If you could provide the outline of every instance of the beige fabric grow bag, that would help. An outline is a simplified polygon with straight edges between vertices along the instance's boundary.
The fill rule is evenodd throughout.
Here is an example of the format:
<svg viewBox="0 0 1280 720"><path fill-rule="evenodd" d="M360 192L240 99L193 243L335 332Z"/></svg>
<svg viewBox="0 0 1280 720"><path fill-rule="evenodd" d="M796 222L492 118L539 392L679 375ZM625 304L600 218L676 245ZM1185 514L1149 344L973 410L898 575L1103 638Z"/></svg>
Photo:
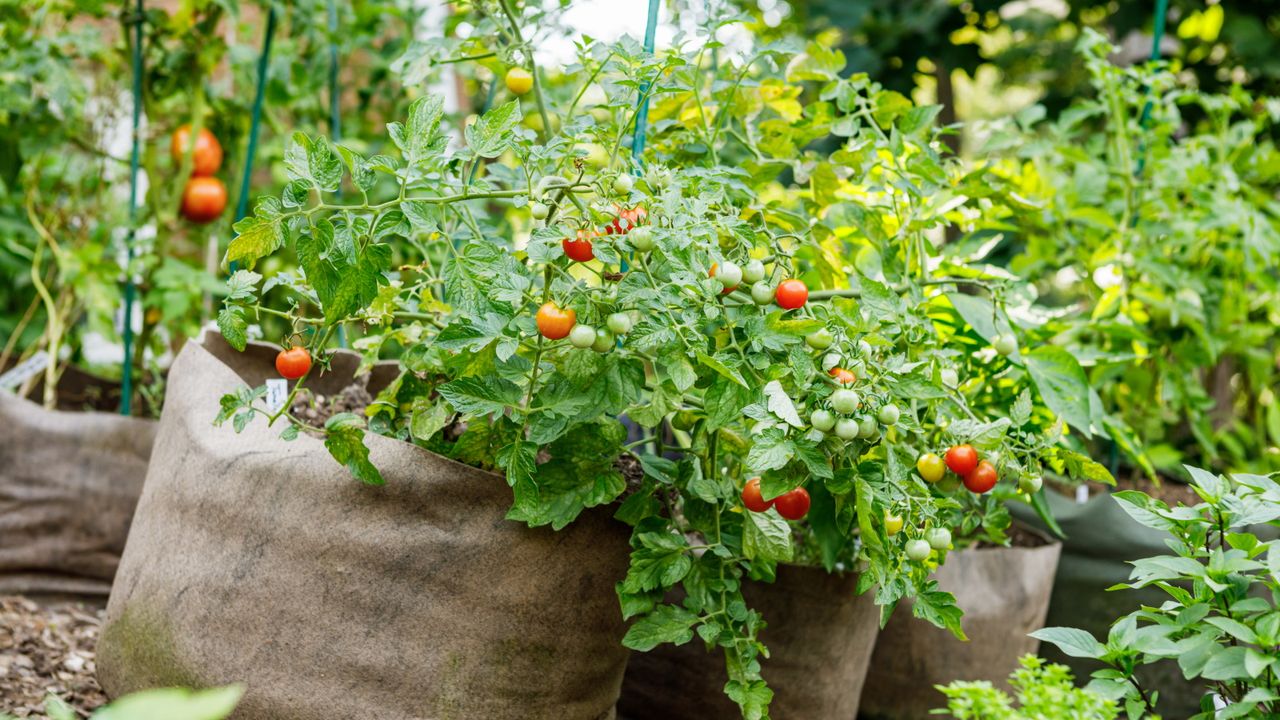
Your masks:
<svg viewBox="0 0 1280 720"><path fill-rule="evenodd" d="M946 698L933 687L957 680L986 680L1007 690L1006 676L1018 667L1018 657L1036 652L1040 642L1026 635L1043 627L1061 547L1060 542L1033 548L1020 547L971 549L953 553L936 574L941 589L955 594L958 606L965 612L961 623L969 642L959 641L949 632L912 616L909 605L899 605L879 637L862 697L862 712L869 717L900 720L929 718L931 709L945 707Z"/></svg>
<svg viewBox="0 0 1280 720"><path fill-rule="evenodd" d="M877 634L879 610L873 603L871 593L856 595L857 575L831 575L820 569L780 565L776 584L748 583L743 588L748 606L760 612L769 625L760 634L772 657L761 660L763 676L775 694L769 713L780 720L853 720L857 713L860 693ZM647 653L632 653L619 703L619 714L629 720L741 720L741 711L722 692L727 679L722 650L706 651L704 643L697 638L682 646L663 645Z"/></svg>
<svg viewBox="0 0 1280 720"><path fill-rule="evenodd" d="M156 430L156 422L105 412L46 410L40 405L0 390L0 594L107 596L144 480ZM68 370L59 386L92 383L90 376Z"/></svg>
<svg viewBox="0 0 1280 720"><path fill-rule="evenodd" d="M187 345L172 367L155 454L112 594L98 653L99 679L112 696L159 685L207 686L244 681L249 689L235 717L256 720L411 719L519 719L594 720L611 717L628 654L619 642L625 630L613 586L627 571L628 531L605 511L588 512L563 532L532 530L504 519L512 493L500 477L459 464L404 442L370 435L371 458L388 482L384 487L362 486L330 457L319 439L305 436L287 443L259 417L242 433L211 426L222 394L246 383L255 387L271 374L275 349L257 344L241 355L214 336ZM330 395L348 384L357 363L356 355L344 352L313 388ZM371 386L388 380L380 367Z"/></svg>

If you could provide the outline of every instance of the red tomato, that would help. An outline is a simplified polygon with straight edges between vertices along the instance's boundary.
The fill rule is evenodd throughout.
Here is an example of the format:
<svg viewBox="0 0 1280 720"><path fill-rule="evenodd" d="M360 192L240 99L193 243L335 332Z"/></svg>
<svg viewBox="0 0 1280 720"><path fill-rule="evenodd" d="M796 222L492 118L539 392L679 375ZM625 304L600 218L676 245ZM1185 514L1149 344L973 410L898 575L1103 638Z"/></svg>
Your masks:
<svg viewBox="0 0 1280 720"><path fill-rule="evenodd" d="M978 464L979 457L977 451L970 445L964 444L948 449L945 455L945 461L949 469L956 474L963 476L972 471Z"/></svg>
<svg viewBox="0 0 1280 720"><path fill-rule="evenodd" d="M183 193L181 209L182 215L192 222L202 224L211 222L219 217L227 205L227 191L221 180L213 177L193 177L188 181Z"/></svg>
<svg viewBox="0 0 1280 720"><path fill-rule="evenodd" d="M206 128L202 127L196 139L193 155L192 176L209 176L214 174L220 167L223 157L223 151L216 137ZM176 165L180 164L187 151L191 141L190 137L191 129L190 125L183 125L174 132L171 141L171 155Z"/></svg>
<svg viewBox="0 0 1280 720"><path fill-rule="evenodd" d="M631 209L624 209L615 205L617 215L613 221L604 227L604 233L608 235L624 235L640 225L644 224L647 219L647 212L641 205Z"/></svg>
<svg viewBox="0 0 1280 720"><path fill-rule="evenodd" d="M793 278L782 281L776 289L775 298L776 304L783 309L796 309L805 305L807 301L809 292L806 285L802 281Z"/></svg>
<svg viewBox="0 0 1280 720"><path fill-rule="evenodd" d="M838 367L833 367L828 373L840 384L852 384L856 382L857 378L852 372L846 369Z"/></svg>
<svg viewBox="0 0 1280 720"><path fill-rule="evenodd" d="M997 484L998 474L992 463L984 460L968 473L963 476L963 482L966 488L975 493L980 494L988 492Z"/></svg>
<svg viewBox="0 0 1280 720"><path fill-rule="evenodd" d="M576 323L576 312L571 308L563 309L553 302L548 302L540 307L536 314L536 322L539 332L548 339L557 340L566 337Z"/></svg>
<svg viewBox="0 0 1280 720"><path fill-rule="evenodd" d="M809 492L802 487L798 487L774 499L774 507L783 518L790 520L799 520L805 517L809 511L811 502Z"/></svg>
<svg viewBox="0 0 1280 720"><path fill-rule="evenodd" d="M774 501L765 501L762 496L760 485L761 481L758 476L747 481L742 491L741 496L744 507L753 512L765 512L770 507L774 505Z"/></svg>
<svg viewBox="0 0 1280 720"><path fill-rule="evenodd" d="M275 361L277 372L283 377L290 380L297 379L305 375L311 369L312 361L307 349L300 346L294 346L289 349L280 351Z"/></svg>
<svg viewBox="0 0 1280 720"><path fill-rule="evenodd" d="M593 260L594 256L591 238L596 236L596 233L590 232L583 230L578 230L576 239L565 238L562 242L562 248L566 256L575 261L580 262L587 262Z"/></svg>

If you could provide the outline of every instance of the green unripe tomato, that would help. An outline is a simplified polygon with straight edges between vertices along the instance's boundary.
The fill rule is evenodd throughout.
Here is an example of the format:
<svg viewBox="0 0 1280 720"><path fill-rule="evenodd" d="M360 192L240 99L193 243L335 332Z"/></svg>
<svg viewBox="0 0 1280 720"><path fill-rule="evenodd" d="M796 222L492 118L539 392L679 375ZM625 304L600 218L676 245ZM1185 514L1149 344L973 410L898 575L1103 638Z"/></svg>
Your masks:
<svg viewBox="0 0 1280 720"><path fill-rule="evenodd" d="M810 422L813 428L823 432L828 432L836 425L836 419L830 411L823 409L818 409L813 411L810 417Z"/></svg>
<svg viewBox="0 0 1280 720"><path fill-rule="evenodd" d="M653 250L655 246L655 242L651 227L643 225L633 229L626 237L634 249L638 252L643 253L647 253Z"/></svg>
<svg viewBox="0 0 1280 720"><path fill-rule="evenodd" d="M828 372L833 368L841 365L842 361L842 356L837 353L829 353L823 356L821 365L823 372ZM857 376L861 377L857 373L853 373Z"/></svg>
<svg viewBox="0 0 1280 720"><path fill-rule="evenodd" d="M691 410L680 410L673 415L671 422L673 428L684 431L688 431L692 429L697 419L696 415Z"/></svg>
<svg viewBox="0 0 1280 720"><path fill-rule="evenodd" d="M859 340L857 344L859 353L864 358L869 357L873 351L871 345L865 340Z"/></svg>
<svg viewBox="0 0 1280 720"><path fill-rule="evenodd" d="M1043 483L1043 479L1039 476L1024 476L1019 478L1019 489L1024 493L1029 495L1038 493L1042 487Z"/></svg>
<svg viewBox="0 0 1280 720"><path fill-rule="evenodd" d="M992 345L998 354L1002 356L1007 356L1013 353L1017 350L1017 340L1010 334L1000 334L993 340Z"/></svg>
<svg viewBox="0 0 1280 720"><path fill-rule="evenodd" d="M549 215L549 207L543 203L535 201L530 203L529 205L531 216L536 220L545 220Z"/></svg>
<svg viewBox="0 0 1280 720"><path fill-rule="evenodd" d="M874 437L877 431L876 420L869 416L859 416L858 420L859 430L859 437L867 439Z"/></svg>
<svg viewBox="0 0 1280 720"><path fill-rule="evenodd" d="M646 183L654 190L661 190L669 186L672 180L672 175L671 171L665 168L655 167L650 167L646 172L645 177Z"/></svg>
<svg viewBox="0 0 1280 720"><path fill-rule="evenodd" d="M945 494L952 494L960 488L961 484L961 478L953 474L946 474L935 486L939 491Z"/></svg>
<svg viewBox="0 0 1280 720"><path fill-rule="evenodd" d="M945 528L933 528L925 532L925 540L932 549L939 550L945 550L950 547L952 539L950 531Z"/></svg>
<svg viewBox="0 0 1280 720"><path fill-rule="evenodd" d="M730 289L735 288L741 283L743 275L742 269L736 264L732 262L727 261L717 266L714 273L714 279L718 281L723 288Z"/></svg>
<svg viewBox="0 0 1280 720"><path fill-rule="evenodd" d="M591 347L596 341L596 329L586 324L578 324L573 327L569 334L570 343L577 348L583 349Z"/></svg>
<svg viewBox="0 0 1280 720"><path fill-rule="evenodd" d="M956 370L952 368L944 368L940 370L940 378L944 386L951 388L957 388L959 381L958 374Z"/></svg>
<svg viewBox="0 0 1280 720"><path fill-rule="evenodd" d="M766 271L763 263L759 260L751 260L743 267L743 278L746 283L753 284L761 281L764 279Z"/></svg>
<svg viewBox="0 0 1280 720"><path fill-rule="evenodd" d="M766 282L761 281L752 285L751 290L751 295L755 304L762 306L767 305L773 302L775 291L774 287Z"/></svg>
<svg viewBox="0 0 1280 720"><path fill-rule="evenodd" d="M830 398L831 405L838 413L845 414L850 414L857 410L860 403L860 398L856 392L847 388L841 388L834 391Z"/></svg>
<svg viewBox="0 0 1280 720"><path fill-rule="evenodd" d="M887 403L880 408L877 416L880 422L887 426L891 426L896 424L900 417L900 411L898 407L891 403Z"/></svg>
<svg viewBox="0 0 1280 720"><path fill-rule="evenodd" d="M840 438L844 440L851 440L857 438L859 433L859 425L855 420L848 418L840 418L835 425L835 434Z"/></svg>
<svg viewBox="0 0 1280 720"><path fill-rule="evenodd" d="M591 346L593 350L599 353L606 353L612 350L615 345L615 336L608 330L601 328L596 331L595 339Z"/></svg>
<svg viewBox="0 0 1280 720"><path fill-rule="evenodd" d="M612 187L615 194L624 195L630 194L634 187L634 180L630 174L620 174L613 180Z"/></svg>
<svg viewBox="0 0 1280 720"><path fill-rule="evenodd" d="M805 336L805 341L810 348L817 350L824 350L830 347L834 343L834 338L829 329L821 328Z"/></svg>
<svg viewBox="0 0 1280 720"><path fill-rule="evenodd" d="M931 548L928 542L922 539L914 539L908 541L905 546L905 553L910 560L916 562L921 562L928 558L931 552Z"/></svg>
<svg viewBox="0 0 1280 720"><path fill-rule="evenodd" d="M858 408L861 403L861 399L857 393L846 387L842 387L835 392L831 393L831 406L836 408L836 412L844 415L848 415Z"/></svg>
<svg viewBox="0 0 1280 720"><path fill-rule="evenodd" d="M631 316L623 312L617 312L608 316L606 323L608 330L613 333L619 335L626 335L631 329L633 325Z"/></svg>

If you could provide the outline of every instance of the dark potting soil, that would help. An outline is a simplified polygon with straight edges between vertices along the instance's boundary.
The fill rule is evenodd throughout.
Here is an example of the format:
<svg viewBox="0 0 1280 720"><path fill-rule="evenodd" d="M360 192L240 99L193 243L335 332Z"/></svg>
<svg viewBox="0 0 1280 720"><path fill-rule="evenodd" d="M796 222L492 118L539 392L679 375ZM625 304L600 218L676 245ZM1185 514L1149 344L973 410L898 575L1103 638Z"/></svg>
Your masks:
<svg viewBox="0 0 1280 720"><path fill-rule="evenodd" d="M1041 534L1025 527L1015 521L1006 532L1009 542L1008 546L982 542L975 543L972 547L979 549L1003 547L1034 548L1052 544L1052 540Z"/></svg>
<svg viewBox="0 0 1280 720"><path fill-rule="evenodd" d="M1090 496L1104 492L1124 490L1137 490L1164 502L1171 507L1175 507L1180 504L1190 507L1201 504L1203 501L1189 485L1169 478L1163 478L1158 486L1144 477L1123 477L1117 479L1115 488L1094 482L1089 482Z"/></svg>
<svg viewBox="0 0 1280 720"><path fill-rule="evenodd" d="M318 428L322 427L329 418L342 413L351 413L362 415L369 404L374 400L366 386L367 376L345 388L337 394L328 396L315 394L308 388L304 387L297 392L291 407L291 413L297 418L307 425Z"/></svg>

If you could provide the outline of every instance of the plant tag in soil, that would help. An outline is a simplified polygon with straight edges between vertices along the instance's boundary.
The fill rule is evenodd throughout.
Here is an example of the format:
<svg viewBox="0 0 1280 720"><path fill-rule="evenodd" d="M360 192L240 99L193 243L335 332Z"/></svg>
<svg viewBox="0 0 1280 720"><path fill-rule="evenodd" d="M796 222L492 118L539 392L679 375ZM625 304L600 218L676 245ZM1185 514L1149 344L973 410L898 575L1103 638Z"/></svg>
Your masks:
<svg viewBox="0 0 1280 720"><path fill-rule="evenodd" d="M1080 485L1076 487L1075 499L1077 504L1084 504L1088 502L1089 498L1089 488L1085 485Z"/></svg>
<svg viewBox="0 0 1280 720"><path fill-rule="evenodd" d="M11 391L35 375L45 370L49 361L49 355L43 350L33 355L25 361L14 367L0 376L0 388Z"/></svg>
<svg viewBox="0 0 1280 720"><path fill-rule="evenodd" d="M281 378L272 378L266 380L266 386L267 390L265 398L265 402L270 412L274 414L278 412L283 408L288 396L288 381Z"/></svg>

